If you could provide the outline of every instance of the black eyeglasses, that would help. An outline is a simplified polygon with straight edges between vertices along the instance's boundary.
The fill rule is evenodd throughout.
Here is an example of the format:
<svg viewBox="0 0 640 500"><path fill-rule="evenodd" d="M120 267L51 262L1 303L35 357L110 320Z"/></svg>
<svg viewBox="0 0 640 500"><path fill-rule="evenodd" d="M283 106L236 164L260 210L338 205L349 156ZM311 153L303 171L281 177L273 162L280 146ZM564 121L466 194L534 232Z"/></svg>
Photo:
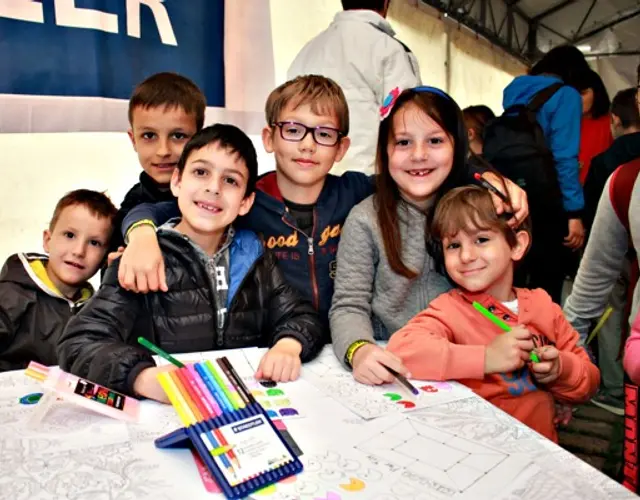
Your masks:
<svg viewBox="0 0 640 500"><path fill-rule="evenodd" d="M273 125L279 128L282 139L292 142L301 142L310 131L314 140L317 144L325 146L335 146L343 135L339 130L334 128L321 126L317 127L309 127L297 122L287 121L285 122L277 122Z"/></svg>

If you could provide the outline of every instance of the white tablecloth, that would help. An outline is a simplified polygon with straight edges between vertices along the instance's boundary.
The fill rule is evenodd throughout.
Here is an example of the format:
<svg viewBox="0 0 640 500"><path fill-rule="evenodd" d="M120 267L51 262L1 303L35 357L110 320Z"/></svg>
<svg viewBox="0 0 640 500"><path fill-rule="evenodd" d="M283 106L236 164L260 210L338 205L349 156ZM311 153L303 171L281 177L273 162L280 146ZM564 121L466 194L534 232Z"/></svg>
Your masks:
<svg viewBox="0 0 640 500"><path fill-rule="evenodd" d="M467 397L414 411L394 414L366 421L318 389L320 382L342 374L328 346L319 359L304 367L300 381L282 385L287 397L303 416L284 420L289 430L302 449L305 471L293 480L273 486L254 498L277 500L300 498L336 500L368 498L380 500L409 499L425 500L442 498L550 500L555 499L624 499L637 497L601 473L471 393ZM33 417L39 406L19 404L19 397L41 391L41 386L20 372L0 373L0 498L14 500L56 499L93 500L119 499L210 499L218 496L206 491L188 450L161 450L154 447L153 439L181 426L172 407L149 401L142 402L141 423L125 424L63 402L56 403L38 423ZM254 367L260 353L254 349L247 357ZM353 384L357 382L345 376L344 385ZM198 353L192 358L200 359L207 354Z"/></svg>

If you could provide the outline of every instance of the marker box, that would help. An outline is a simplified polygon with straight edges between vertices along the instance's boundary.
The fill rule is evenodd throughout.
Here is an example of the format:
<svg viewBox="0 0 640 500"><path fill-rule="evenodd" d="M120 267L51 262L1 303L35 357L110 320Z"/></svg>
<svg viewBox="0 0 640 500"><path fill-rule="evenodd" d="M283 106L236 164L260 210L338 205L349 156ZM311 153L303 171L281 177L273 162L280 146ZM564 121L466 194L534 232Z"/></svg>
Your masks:
<svg viewBox="0 0 640 500"><path fill-rule="evenodd" d="M47 367L31 361L26 371L27 375L42 381L44 388L54 392L59 397L67 401L116 419L132 422L139 421L140 402L136 399L111 390L100 385L61 370L57 367Z"/></svg>

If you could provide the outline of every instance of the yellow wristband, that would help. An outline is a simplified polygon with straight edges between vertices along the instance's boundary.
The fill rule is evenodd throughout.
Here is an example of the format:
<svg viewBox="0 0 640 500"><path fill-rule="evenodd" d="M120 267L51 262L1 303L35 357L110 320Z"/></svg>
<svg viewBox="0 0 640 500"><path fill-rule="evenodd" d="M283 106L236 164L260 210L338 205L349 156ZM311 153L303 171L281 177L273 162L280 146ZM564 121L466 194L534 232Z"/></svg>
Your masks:
<svg viewBox="0 0 640 500"><path fill-rule="evenodd" d="M352 343L347 350L345 357L345 363L350 367L352 367L352 363L353 357L356 351L361 347L365 345L370 344L370 342L366 340L359 340Z"/></svg>
<svg viewBox="0 0 640 500"><path fill-rule="evenodd" d="M145 225L148 225L156 229L156 227L153 221L149 219L145 219L138 221L131 225L127 231L125 237L125 242L128 243L129 237L132 231L138 227Z"/></svg>

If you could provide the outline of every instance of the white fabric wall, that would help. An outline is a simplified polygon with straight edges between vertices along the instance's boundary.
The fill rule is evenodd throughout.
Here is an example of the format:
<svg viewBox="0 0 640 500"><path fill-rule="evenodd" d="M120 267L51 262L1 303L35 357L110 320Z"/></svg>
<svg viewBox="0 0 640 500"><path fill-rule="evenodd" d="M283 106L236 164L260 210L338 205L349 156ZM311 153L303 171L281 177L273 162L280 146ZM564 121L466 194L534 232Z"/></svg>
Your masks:
<svg viewBox="0 0 640 500"><path fill-rule="evenodd" d="M16 251L41 251L42 230L46 227L56 201L67 191L81 187L105 190L117 205L139 175L140 168L124 129L118 133L0 134L2 181L0 185L0 262ZM339 0L270 0L269 6L262 0L231 0L227 10L227 74L234 76L227 86L227 109L223 118L242 127L250 134L257 148L262 172L273 169L273 159L263 152L259 134L263 121L263 104L271 88L285 80L288 67L300 48L311 38L324 29L341 8ZM389 19L402 41L412 48L419 61L424 83L446 89L449 77L451 94L462 105L486 103L499 112L502 90L512 77L524 69L519 65L508 62L508 58L477 42L474 37L454 27L448 27L439 19L410 0L392 0ZM207 124L220 117L219 112L207 116ZM447 77L447 52L450 53L450 73Z"/></svg>

